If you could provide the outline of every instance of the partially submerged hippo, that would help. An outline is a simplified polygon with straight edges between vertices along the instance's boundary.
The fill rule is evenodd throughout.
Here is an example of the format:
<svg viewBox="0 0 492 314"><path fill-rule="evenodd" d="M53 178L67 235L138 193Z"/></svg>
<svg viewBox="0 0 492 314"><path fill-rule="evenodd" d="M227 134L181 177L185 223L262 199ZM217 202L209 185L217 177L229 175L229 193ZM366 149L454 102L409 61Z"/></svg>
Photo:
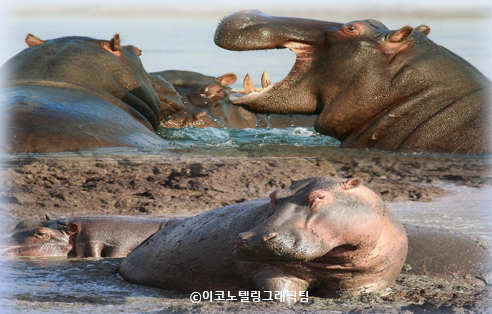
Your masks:
<svg viewBox="0 0 492 314"><path fill-rule="evenodd" d="M319 114L314 127L319 132L333 137L341 141L341 147L358 148L371 148L383 150L442 153L480 153L491 152L490 131L490 80L462 58L428 39L429 27L421 26L414 28L407 26L393 32L376 20L353 21L345 24L305 19L270 16L258 11L241 11L224 18L216 29L215 42L218 46L231 50L246 50L288 48L297 54L296 62L288 76L281 82L271 85L260 92L254 92L245 97L234 100L235 104L255 112L293 114Z"/></svg>
<svg viewBox="0 0 492 314"><path fill-rule="evenodd" d="M170 82L181 96L186 109L167 115L161 114L162 121L161 125L168 128L199 127L232 128L238 129L264 127L276 128L297 127L312 127L317 116L302 115L256 114L251 112L241 107L232 105L229 99L231 92L229 85L236 83L236 75L232 73L228 73L218 77L207 76L200 73L189 71L169 70L167 71L155 72L148 74L155 77L161 77ZM158 93L160 92L160 85L153 85Z"/></svg>
<svg viewBox="0 0 492 314"><path fill-rule="evenodd" d="M141 51L137 47L120 45L120 39L118 33L110 40L100 40L84 37L66 37L44 41L30 34L25 39L29 47L12 58L1 67L3 101L6 108L5 120L9 123L5 143L3 143L4 151L10 153L80 151L104 147L125 147L152 148L165 145L167 142L154 133L160 122L160 110L161 103L141 63L139 56Z"/></svg>
<svg viewBox="0 0 492 314"><path fill-rule="evenodd" d="M382 290L393 284L403 265L407 254L407 239L403 227L388 211L382 200L371 190L361 185L361 180L357 178L347 180L319 177L293 182L289 188L272 192L269 200L265 198L212 210L167 226L143 243L122 262L120 269L122 276L130 282L183 292L202 291L229 291L234 292L246 290L261 291L295 292L299 299L300 293L309 289L317 296L337 296Z"/></svg>
<svg viewBox="0 0 492 314"><path fill-rule="evenodd" d="M165 226L168 220L162 219L137 219L108 217L104 218L96 217L82 217L77 218L54 220L26 220L19 222L12 231L12 236L8 241L5 248L1 251L4 256L34 256L43 257L54 256L77 257L122 257L126 256L143 241L161 228Z"/></svg>

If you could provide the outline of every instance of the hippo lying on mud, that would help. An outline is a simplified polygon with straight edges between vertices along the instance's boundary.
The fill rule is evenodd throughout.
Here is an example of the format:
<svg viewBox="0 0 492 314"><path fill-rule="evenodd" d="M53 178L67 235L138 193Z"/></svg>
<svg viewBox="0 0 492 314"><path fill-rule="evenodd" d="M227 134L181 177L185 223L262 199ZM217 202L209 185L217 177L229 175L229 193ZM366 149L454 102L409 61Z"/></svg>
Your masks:
<svg viewBox="0 0 492 314"><path fill-rule="evenodd" d="M390 213L381 199L369 189L361 185L361 180L357 178L348 180L320 177L293 182L289 188L273 192L269 197L216 209L171 223L145 241L123 260L120 269L121 275L129 282L183 292L206 291L280 291L289 292L310 290L309 294L333 297L382 290L392 285L405 262L405 273L430 276L482 285L491 279L492 268L490 249L477 239L454 232L425 227L403 226Z"/></svg>
<svg viewBox="0 0 492 314"><path fill-rule="evenodd" d="M361 185L361 180L357 178L347 180L319 177L293 182L290 188L276 191L267 199L260 199L245 203L223 207L168 225L144 242L121 263L120 272L125 279L133 283L186 292L212 290L237 292L243 290L298 292L310 289L318 296L339 296L345 294L357 294L385 289L393 284L405 261L407 250L407 239L403 227L387 210L382 200L371 190Z"/></svg>
<svg viewBox="0 0 492 314"><path fill-rule="evenodd" d="M13 234L6 244L6 248L1 251L3 256L37 256L42 257L55 256L78 257L125 257L142 242L151 235L166 225L168 220L160 219L142 219L85 217L59 220L25 220L18 223L12 232Z"/></svg>
<svg viewBox="0 0 492 314"><path fill-rule="evenodd" d="M262 127L276 128L297 127L313 127L316 116L303 115L257 114L251 112L241 107L232 105L229 99L231 92L229 85L236 83L236 75L232 73L228 73L218 77L207 76L200 73L189 71L169 70L167 71L155 72L148 74L151 76L159 76L170 82L182 98L185 109L173 114L165 115L161 114L161 125L168 128L199 127L232 128L238 129ZM160 90L159 85L153 86L159 94Z"/></svg>
<svg viewBox="0 0 492 314"><path fill-rule="evenodd" d="M2 87L3 102L6 108L5 120L9 122L3 151L10 153L80 151L103 147L126 147L149 148L165 145L167 142L154 133L160 122L161 103L140 61L140 50L132 46L120 46L119 34L110 40L100 40L84 37L66 37L44 41L30 34L25 39L29 47L9 60L0 69L3 78ZM162 106L167 106L174 101L170 100Z"/></svg>
<svg viewBox="0 0 492 314"><path fill-rule="evenodd" d="M408 25L394 32L375 20L354 21L345 24L305 19L270 16L258 11L241 11L224 18L216 29L215 43L222 48L239 51L263 49L288 48L297 54L296 62L288 76L283 80L264 89L233 101L233 103L255 112L293 114L319 114L315 124L316 131L340 139L340 147L357 148L371 148L380 150L462 154L491 152L490 134L491 130L489 121L491 88L490 80L462 58L428 39L429 27L421 26L414 29Z"/></svg>

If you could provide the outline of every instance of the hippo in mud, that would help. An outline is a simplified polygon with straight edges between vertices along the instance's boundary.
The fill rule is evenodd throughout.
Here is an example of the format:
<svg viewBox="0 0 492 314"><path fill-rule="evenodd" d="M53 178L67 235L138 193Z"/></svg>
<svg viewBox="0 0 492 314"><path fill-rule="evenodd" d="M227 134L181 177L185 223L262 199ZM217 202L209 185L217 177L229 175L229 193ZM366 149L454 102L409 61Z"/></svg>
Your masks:
<svg viewBox="0 0 492 314"><path fill-rule="evenodd" d="M8 153L82 151L105 147L123 147L150 148L166 146L167 142L154 133L160 122L161 103L141 63L139 56L141 52L137 47L120 45L120 39L118 33L110 40L100 40L84 37L65 37L44 41L30 34L25 39L29 47L6 62L0 69L3 80L2 91L6 119L9 123L3 150Z"/></svg>
<svg viewBox="0 0 492 314"><path fill-rule="evenodd" d="M229 85L234 84L237 78L235 74L228 73L218 77L207 76L200 73L190 71L168 70L169 71L154 72L149 74L149 76L160 77L171 83L176 90L181 96L185 106L184 110L166 115L161 112L161 126L170 128L199 127L232 128L238 129L264 127L273 128L302 127L312 127L317 116L303 115L255 114L241 107L232 105L229 99L232 90ZM154 87L158 93L161 91L160 85L155 83Z"/></svg>
<svg viewBox="0 0 492 314"><path fill-rule="evenodd" d="M389 151L466 154L491 152L490 134L491 130L489 121L491 81L462 58L427 39L430 28L424 25L414 28L407 26L392 31L376 20L353 21L345 24L297 18L271 16L258 11L240 11L224 18L216 28L215 43L222 48L239 51L263 49L288 48L296 53L296 61L289 75L284 80L232 102L254 112L292 114L319 114L314 126L318 132L338 139L344 148L369 148Z"/></svg>
<svg viewBox="0 0 492 314"><path fill-rule="evenodd" d="M170 224L145 241L123 261L120 267L120 274L129 282L183 292L202 291L229 291L233 293L245 290L272 292L295 292L297 298L308 289L317 296L334 297L383 290L392 285L404 264L407 252L407 238L403 227L388 211L383 201L371 190L362 185L359 178L345 180L326 177L318 177L293 182L289 188L273 192L270 197L224 207Z"/></svg>
<svg viewBox="0 0 492 314"><path fill-rule="evenodd" d="M110 217L83 217L77 218L54 220L24 220L18 223L12 231L12 236L8 241L5 248L0 251L3 256L33 256L44 257L53 256L76 257L122 257L126 256L143 241L151 235L166 225L168 220L160 219L121 218Z"/></svg>

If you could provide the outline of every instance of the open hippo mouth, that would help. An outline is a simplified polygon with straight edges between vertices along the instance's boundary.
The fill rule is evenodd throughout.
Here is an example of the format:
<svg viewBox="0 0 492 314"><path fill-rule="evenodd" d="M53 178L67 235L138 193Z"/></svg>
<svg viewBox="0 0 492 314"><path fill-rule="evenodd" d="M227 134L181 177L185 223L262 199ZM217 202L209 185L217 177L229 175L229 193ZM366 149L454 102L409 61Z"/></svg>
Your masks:
<svg viewBox="0 0 492 314"><path fill-rule="evenodd" d="M252 10L250 11L241 11L228 16L222 20L216 30L214 40L217 45L225 49L238 51L251 50L279 49L287 48L296 53L296 61L288 75L281 81L275 84L271 84L268 73L264 72L261 80L262 89L256 89L248 74L244 79L244 97L231 97L233 103L258 112L291 113L287 107L289 102L310 104L297 112L313 114L316 109L317 97L315 92L316 86L316 79L314 75L309 75L309 71L316 71L315 63L316 59L316 54L329 48L326 39L326 33L338 29L344 24L329 22L297 18L270 16L258 11ZM265 103L280 103L274 111L268 110L262 111Z"/></svg>
<svg viewBox="0 0 492 314"><path fill-rule="evenodd" d="M261 77L261 89L256 88L248 73L245 77L243 83L243 90L232 90L238 93L231 94L230 98L234 104L239 104L250 102L268 93L282 93L286 90L297 85L304 75L311 69L312 57L315 47L307 44L295 42L284 43L281 47L277 47L277 49L288 48L296 54L296 59L294 65L287 76L279 82L272 84L268 72L264 71Z"/></svg>

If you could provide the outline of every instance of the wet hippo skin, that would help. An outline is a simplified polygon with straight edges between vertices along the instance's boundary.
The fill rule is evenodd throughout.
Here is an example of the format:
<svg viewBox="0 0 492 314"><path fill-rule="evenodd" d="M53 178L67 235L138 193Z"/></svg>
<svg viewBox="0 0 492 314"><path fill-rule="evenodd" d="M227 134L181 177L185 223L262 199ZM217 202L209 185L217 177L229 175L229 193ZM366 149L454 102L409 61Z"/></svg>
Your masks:
<svg viewBox="0 0 492 314"><path fill-rule="evenodd" d="M2 144L3 150L11 153L81 151L105 147L128 147L145 148L164 147L167 142L155 134L160 118L161 103L140 61L140 50L132 46L121 46L119 35L110 40L100 40L84 37L66 37L44 41L30 34L25 38L29 47L6 62L0 69L3 80L2 85L2 92L5 115L4 119L8 122L7 135Z"/></svg>
<svg viewBox="0 0 492 314"><path fill-rule="evenodd" d="M125 257L144 240L167 224L168 219L101 217L75 217L66 219L50 220L39 220L27 219L19 222L12 231L12 235L5 244L7 246L0 251L3 256L60 257Z"/></svg>
<svg viewBox="0 0 492 314"><path fill-rule="evenodd" d="M351 148L368 148L392 151L469 154L491 152L490 131L490 109L491 81L462 58L427 38L431 28L424 25L415 28L405 26L397 30L390 30L379 21L369 20L341 23L295 18L271 16L255 10L237 12L223 19L216 29L215 43L222 48L241 51L261 49L288 48L295 52L297 56L295 65L285 79L264 89L232 102L251 111L264 113L319 114L314 126L318 132L334 137L341 142L340 147Z"/></svg>

